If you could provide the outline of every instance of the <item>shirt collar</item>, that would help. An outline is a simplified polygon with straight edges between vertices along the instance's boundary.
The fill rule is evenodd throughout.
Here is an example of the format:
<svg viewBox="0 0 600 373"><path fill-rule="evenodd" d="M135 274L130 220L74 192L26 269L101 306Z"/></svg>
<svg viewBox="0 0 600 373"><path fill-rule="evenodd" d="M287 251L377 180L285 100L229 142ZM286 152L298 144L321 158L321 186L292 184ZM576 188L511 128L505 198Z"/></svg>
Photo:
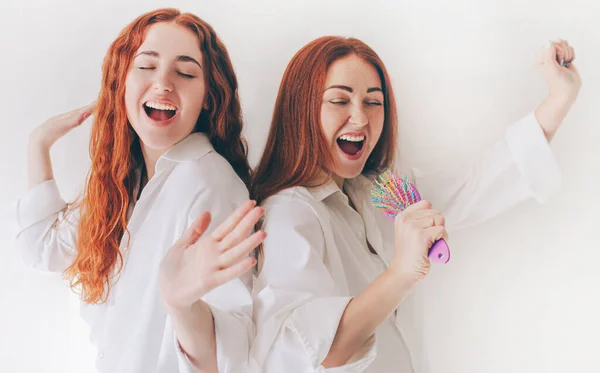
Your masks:
<svg viewBox="0 0 600 373"><path fill-rule="evenodd" d="M378 175L370 175L372 174L366 175L361 174L356 177L351 179L346 180L345 186L347 189L351 189L370 190L373 186L374 177Z"/></svg>
<svg viewBox="0 0 600 373"><path fill-rule="evenodd" d="M336 193L341 191L337 184L334 180L330 180L322 186L314 187L307 187L307 189L311 194L314 199L320 202L324 200L328 197Z"/></svg>
<svg viewBox="0 0 600 373"><path fill-rule="evenodd" d="M331 180L324 185L317 187L307 187L307 188L315 200L322 201L338 192L342 193L342 190L338 186L336 182ZM370 180L369 176L365 176L361 174L356 177L351 179L347 179L344 184L344 188L347 190L369 190L372 186L372 180Z"/></svg>
<svg viewBox="0 0 600 373"><path fill-rule="evenodd" d="M160 157L156 165L156 171L160 170L167 164L173 162L177 163L182 162L190 162L199 159L208 153L214 150L214 149L207 135L201 132L196 132L189 135L185 138L171 147L171 148Z"/></svg>

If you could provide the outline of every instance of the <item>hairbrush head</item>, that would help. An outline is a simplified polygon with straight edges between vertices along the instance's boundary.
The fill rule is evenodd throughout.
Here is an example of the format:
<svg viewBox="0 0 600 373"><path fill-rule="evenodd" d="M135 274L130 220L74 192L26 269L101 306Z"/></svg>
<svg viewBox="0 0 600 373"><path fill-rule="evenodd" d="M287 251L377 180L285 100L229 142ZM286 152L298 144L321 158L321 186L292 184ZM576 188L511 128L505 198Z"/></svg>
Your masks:
<svg viewBox="0 0 600 373"><path fill-rule="evenodd" d="M380 210L387 216L392 219L409 206L421 200L420 196L413 184L409 182L408 178L392 171L386 171L380 175L374 182L371 192L371 197L373 205Z"/></svg>

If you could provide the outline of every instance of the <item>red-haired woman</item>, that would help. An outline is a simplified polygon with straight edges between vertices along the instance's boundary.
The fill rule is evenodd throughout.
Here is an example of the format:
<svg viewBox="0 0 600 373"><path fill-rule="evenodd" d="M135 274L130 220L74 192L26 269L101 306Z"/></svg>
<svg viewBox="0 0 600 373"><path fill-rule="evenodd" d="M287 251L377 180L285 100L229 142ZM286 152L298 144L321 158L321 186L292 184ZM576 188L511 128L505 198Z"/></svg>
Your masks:
<svg viewBox="0 0 600 373"><path fill-rule="evenodd" d="M83 300L82 315L91 326L91 340L98 350L96 364L99 371L108 373L201 371L239 373L245 369L250 343L253 337L251 285L251 270L256 260L249 254L264 238L262 231L249 235L263 212L248 197L247 183L249 174L236 79L227 51L211 27L197 16L172 9L162 9L142 15L125 27L109 48L103 65L102 85L96 104L52 118L34 130L30 137L28 156L30 189L16 206L17 240L26 263L40 270L64 273ZM77 205L67 205L60 195L53 176L49 150L56 141L87 118L95 112L90 141L91 167L82 199Z"/></svg>
<svg viewBox="0 0 600 373"><path fill-rule="evenodd" d="M265 372L384 372L405 373L413 371L410 355L396 322L395 312L410 291L429 271L428 249L434 241L446 236L446 227L454 229L485 220L530 197L544 202L559 186L560 176L547 145L578 94L580 82L575 66L563 67L556 60L573 61L573 49L565 42L550 43L543 53L542 72L549 85L550 95L535 112L511 126L502 140L481 159L463 167L426 176L413 173L412 178L423 196L428 199L409 207L392 222L383 214L374 210L370 198L373 176L393 166L397 135L396 107L388 75L382 62L372 49L359 40L324 36L306 45L291 60L281 82L266 148L253 178L251 194L266 209L262 228L268 234L258 259L259 274L254 286L257 336L252 347L252 355Z"/></svg>

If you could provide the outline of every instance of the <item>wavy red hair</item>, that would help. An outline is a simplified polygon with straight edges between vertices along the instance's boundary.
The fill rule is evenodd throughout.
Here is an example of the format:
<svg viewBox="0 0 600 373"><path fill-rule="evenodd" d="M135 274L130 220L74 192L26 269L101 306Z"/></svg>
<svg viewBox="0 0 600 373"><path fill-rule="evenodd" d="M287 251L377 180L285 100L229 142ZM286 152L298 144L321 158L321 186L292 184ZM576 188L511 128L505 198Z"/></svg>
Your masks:
<svg viewBox="0 0 600 373"><path fill-rule="evenodd" d="M81 216L78 226L77 256L65 273L73 289L80 291L82 300L88 303L101 303L106 301L110 292L112 282L122 270L123 260L119 244L127 233L128 209L134 198L135 170L143 164L139 139L127 119L125 103L125 82L135 53L142 43L149 27L159 22L172 22L187 28L198 37L200 48L203 54L208 110L203 110L198 119L195 130L207 133L215 150L227 159L242 180L248 184L250 170L247 159L247 146L242 134L243 125L237 87L237 80L227 50L211 26L195 15L168 8L143 14L123 29L107 51L102 68L102 82L91 132L90 146L91 166L82 200L79 205Z"/></svg>
<svg viewBox="0 0 600 373"><path fill-rule="evenodd" d="M313 41L297 52L288 65L282 79L276 101L269 134L265 149L253 176L251 189L253 198L260 202L286 188L312 185L322 178L323 171L331 178L333 160L329 146L322 131L320 119L321 105L328 68L334 61L353 54L361 58L375 67L380 78L384 97L384 124L382 133L362 172L364 174L383 171L392 165L395 155L397 132L397 112L390 79L384 64L375 52L363 42L357 39L332 36L326 36Z"/></svg>

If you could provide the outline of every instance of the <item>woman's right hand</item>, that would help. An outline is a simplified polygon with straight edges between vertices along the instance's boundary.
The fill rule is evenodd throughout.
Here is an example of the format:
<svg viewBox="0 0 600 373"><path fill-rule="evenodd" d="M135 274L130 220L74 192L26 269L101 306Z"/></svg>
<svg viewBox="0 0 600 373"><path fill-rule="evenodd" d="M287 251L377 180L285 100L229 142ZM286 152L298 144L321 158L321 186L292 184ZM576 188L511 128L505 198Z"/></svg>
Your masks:
<svg viewBox="0 0 600 373"><path fill-rule="evenodd" d="M30 145L37 147L40 147L45 150L49 150L54 143L73 129L82 123L91 115L94 110L96 105L96 101L94 101L85 106L72 111L55 116L47 120L32 131L30 138Z"/></svg>
<svg viewBox="0 0 600 373"><path fill-rule="evenodd" d="M78 126L89 117L95 108L96 103L95 101L83 107L70 112L58 115L47 120L32 131L29 137L28 150L28 184L30 189L46 181L54 178L50 155L50 149L55 142L74 128Z"/></svg>
<svg viewBox="0 0 600 373"><path fill-rule="evenodd" d="M574 50L567 41L562 40L555 42L549 42L540 55L538 62L541 72L548 85L549 93L545 100L539 105L535 112L535 116L545 135L548 141L551 141L557 131L562 124L572 105L575 101L578 95L581 85L581 79L577 69L573 63L575 56ZM564 66L559 62L567 62L568 64Z"/></svg>
<svg viewBox="0 0 600 373"><path fill-rule="evenodd" d="M439 211L433 210L430 202L424 200L412 205L396 216L395 221L395 250L390 269L402 278L411 281L418 281L424 278L428 274L430 267L430 261L428 257L428 253L430 248L434 242L442 238L447 239L447 232L445 228L445 220L443 216Z"/></svg>
<svg viewBox="0 0 600 373"><path fill-rule="evenodd" d="M210 234L204 234L210 223L210 216L208 212L202 214L192 225L190 229L167 251L160 265L159 286L163 300L169 310L183 310L188 309L210 291L248 272L256 263L256 259L251 255L252 251L262 243L266 236L265 232L261 230L257 231L250 235L255 225L263 216L264 210L253 201L248 201L237 209L227 220L220 225Z"/></svg>

